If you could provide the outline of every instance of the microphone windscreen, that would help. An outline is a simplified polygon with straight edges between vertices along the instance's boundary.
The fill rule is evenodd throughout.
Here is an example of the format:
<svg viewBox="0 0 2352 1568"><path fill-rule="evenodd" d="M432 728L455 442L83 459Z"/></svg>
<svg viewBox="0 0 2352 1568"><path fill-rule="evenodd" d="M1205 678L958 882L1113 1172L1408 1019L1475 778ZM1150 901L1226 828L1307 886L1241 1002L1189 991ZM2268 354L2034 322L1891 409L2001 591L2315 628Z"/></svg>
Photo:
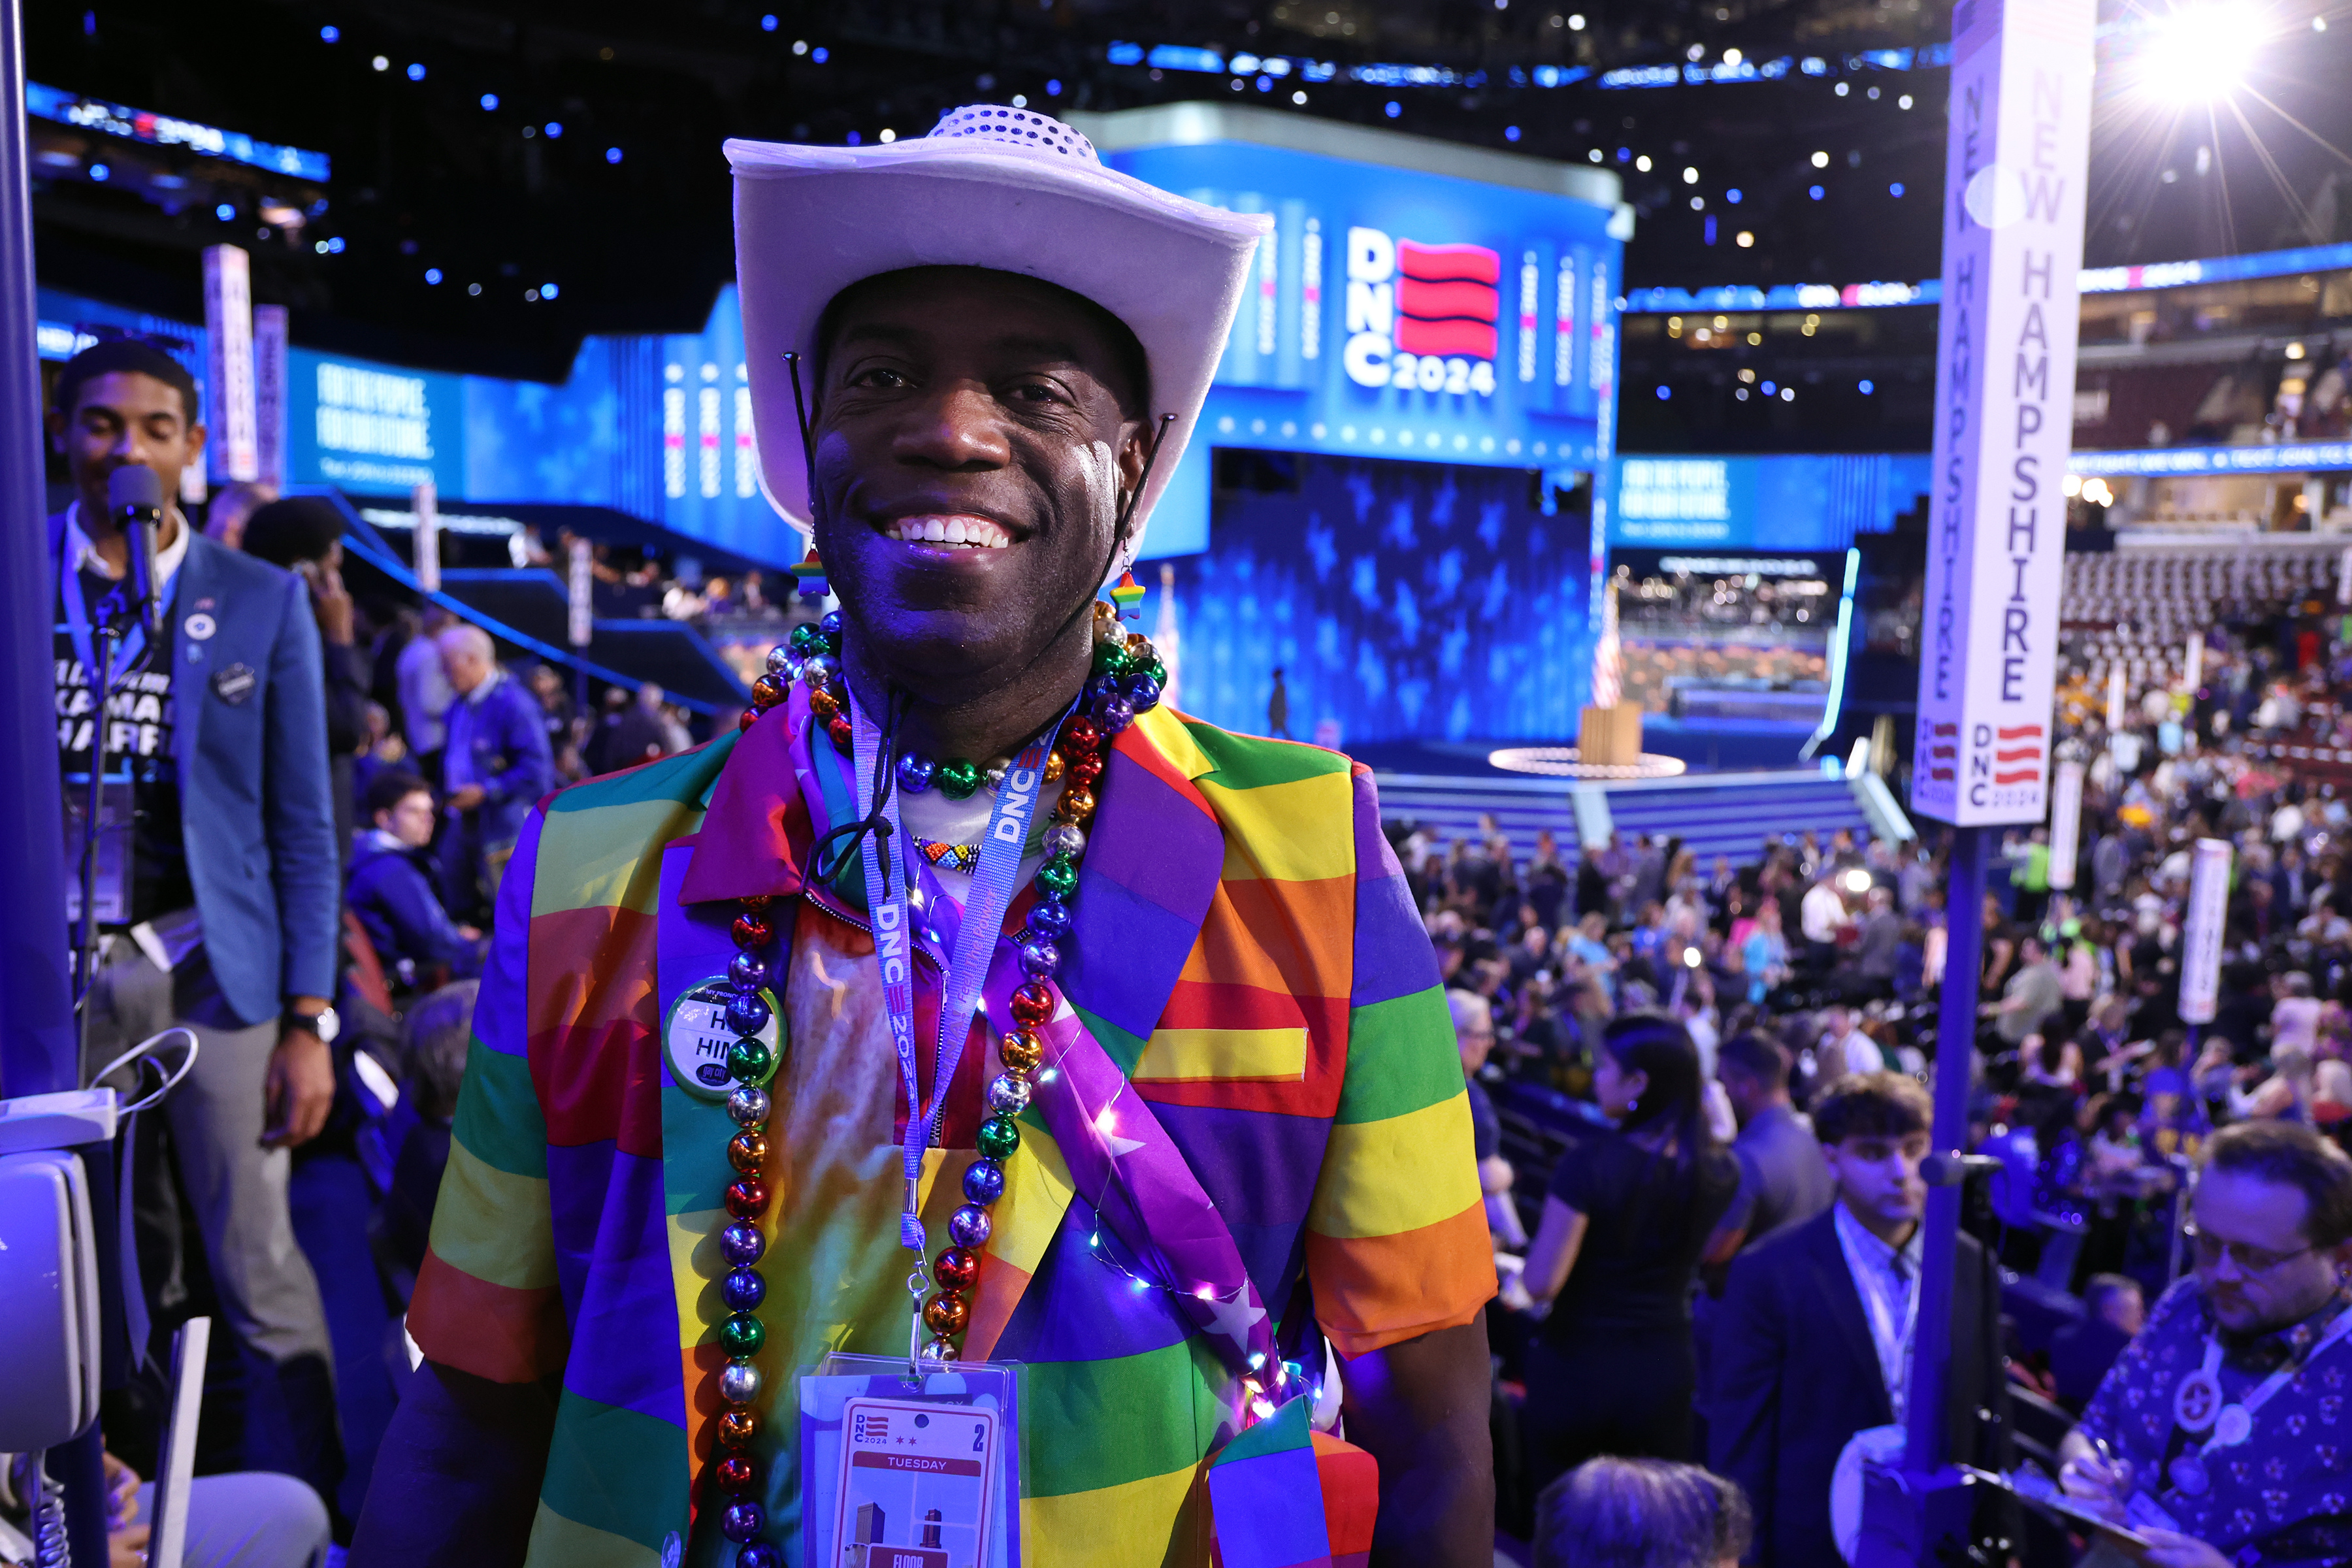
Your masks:
<svg viewBox="0 0 2352 1568"><path fill-rule="evenodd" d="M115 468L108 477L108 495L110 507L118 511L127 508L162 509L163 500L161 480L153 469L142 464L131 463Z"/></svg>

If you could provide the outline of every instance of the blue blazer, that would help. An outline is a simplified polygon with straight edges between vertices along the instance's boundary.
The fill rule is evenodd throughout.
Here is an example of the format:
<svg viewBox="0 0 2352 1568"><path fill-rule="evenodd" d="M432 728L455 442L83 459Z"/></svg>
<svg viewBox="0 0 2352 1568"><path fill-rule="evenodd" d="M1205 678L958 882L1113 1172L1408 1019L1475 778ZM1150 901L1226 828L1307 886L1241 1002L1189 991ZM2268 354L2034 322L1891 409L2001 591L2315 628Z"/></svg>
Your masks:
<svg viewBox="0 0 2352 1568"><path fill-rule="evenodd" d="M194 533L173 584L166 616L173 673L174 738L187 866L204 930L206 958L228 1008L248 1026L277 1017L289 996L335 994L340 879L326 734L321 645L305 584L293 574ZM62 558L67 519L60 513L48 520L52 567Z"/></svg>

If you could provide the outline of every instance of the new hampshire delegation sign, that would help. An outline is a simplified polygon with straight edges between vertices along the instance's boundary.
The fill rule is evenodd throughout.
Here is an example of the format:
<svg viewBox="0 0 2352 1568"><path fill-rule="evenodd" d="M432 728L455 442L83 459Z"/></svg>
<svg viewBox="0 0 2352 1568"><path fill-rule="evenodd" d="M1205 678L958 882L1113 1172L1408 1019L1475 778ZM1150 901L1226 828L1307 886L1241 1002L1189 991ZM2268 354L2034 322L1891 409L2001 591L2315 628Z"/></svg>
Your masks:
<svg viewBox="0 0 2352 1568"><path fill-rule="evenodd" d="M1912 803L1916 811L1955 825L2037 823L2044 818L2053 739L2053 699L2065 517L2063 482L2070 458L2095 0L1958 0L1950 88L1932 496Z"/></svg>

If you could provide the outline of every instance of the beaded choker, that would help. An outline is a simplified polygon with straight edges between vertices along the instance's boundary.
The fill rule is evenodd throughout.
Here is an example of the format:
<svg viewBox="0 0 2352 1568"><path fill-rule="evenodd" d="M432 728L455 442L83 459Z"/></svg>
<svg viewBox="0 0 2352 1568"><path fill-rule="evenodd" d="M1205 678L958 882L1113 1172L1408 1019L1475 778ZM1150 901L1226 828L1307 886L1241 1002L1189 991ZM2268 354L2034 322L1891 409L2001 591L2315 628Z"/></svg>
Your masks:
<svg viewBox="0 0 2352 1568"><path fill-rule="evenodd" d="M1030 1105L1045 1046L1037 1031L1059 1008L1054 982L1073 922L1072 906L1108 748L1117 735L1160 701L1167 673L1147 638L1120 630L1121 607L1095 605L1093 666L1077 710L1061 723L1045 763L1045 778L1066 783L1043 840L1047 858L1034 877L1036 898L1014 940L1024 981L1010 995L1013 1028L996 1043L1004 1070L987 1083L975 1160L962 1173L962 1202L947 1222L950 1246L929 1263L936 1291L919 1310L930 1336L919 1353L927 1363L956 1362L992 1226L991 1208L1006 1188L1005 1165L1021 1145L1017 1117ZM729 1360L718 1376L717 1460L710 1472L722 1499L720 1531L739 1547L734 1568L781 1568L782 1554L766 1541L759 1466L751 1454L762 1379L754 1361L766 1339L757 1310L766 1293L756 1266L767 1245L760 1225L772 1197L761 1173L769 1159L770 1084L788 1039L774 1052L755 1037L770 1023L770 1008L760 994L771 975L763 952L777 934L768 917L774 900L761 897L740 900L724 1022L739 1037L725 1059L734 1087L726 1104L736 1128L726 1154L737 1175L723 1200L731 1220L719 1234L720 1253L730 1267L719 1291L729 1310L717 1333ZM816 625L803 625L769 656L769 671L757 681L743 729L786 700L795 679L806 688L813 718L845 756L852 751L853 732L841 667L841 618L835 611ZM966 799L984 783L993 788L1006 764L902 754L896 760L898 782L912 793L936 784L951 799ZM1140 595L1129 573L1113 595L1122 608Z"/></svg>

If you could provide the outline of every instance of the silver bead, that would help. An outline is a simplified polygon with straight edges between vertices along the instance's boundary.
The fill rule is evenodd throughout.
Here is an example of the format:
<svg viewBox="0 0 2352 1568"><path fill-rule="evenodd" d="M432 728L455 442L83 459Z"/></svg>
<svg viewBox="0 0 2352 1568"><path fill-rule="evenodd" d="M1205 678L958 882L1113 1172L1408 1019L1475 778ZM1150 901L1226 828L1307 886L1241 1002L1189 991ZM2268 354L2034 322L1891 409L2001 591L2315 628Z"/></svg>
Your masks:
<svg viewBox="0 0 2352 1568"><path fill-rule="evenodd" d="M730 1116L739 1126L754 1127L763 1125L770 1116L771 1099L763 1089L747 1085L738 1087L729 1097L727 1107Z"/></svg>
<svg viewBox="0 0 2352 1568"><path fill-rule="evenodd" d="M790 677L794 672L795 658L788 645L780 643L771 648L766 656L765 664L768 671Z"/></svg>
<svg viewBox="0 0 2352 1568"><path fill-rule="evenodd" d="M983 769L982 779L987 788L992 792L1001 790L1009 764L1001 759L991 763Z"/></svg>
<svg viewBox="0 0 2352 1568"><path fill-rule="evenodd" d="M807 657L801 665L801 679L813 686L827 685L838 670L838 660L834 656L817 652Z"/></svg>
<svg viewBox="0 0 2352 1568"><path fill-rule="evenodd" d="M1043 847L1048 857L1063 854L1076 857L1084 851L1087 837L1085 831L1075 824L1055 823L1047 829L1043 839Z"/></svg>
<svg viewBox="0 0 2352 1568"><path fill-rule="evenodd" d="M961 1358L959 1352L953 1344L944 1340L934 1338L924 1344L919 1352L919 1358L922 1362L933 1363L953 1363Z"/></svg>
<svg viewBox="0 0 2352 1568"><path fill-rule="evenodd" d="M993 1079L987 1087L986 1100L990 1110L999 1115L1016 1116L1027 1107L1032 1098L1033 1087L1028 1080L1008 1074L1002 1074Z"/></svg>
<svg viewBox="0 0 2352 1568"><path fill-rule="evenodd" d="M722 1399L731 1405L750 1405L759 1397L761 1383L761 1375L756 1366L747 1361L730 1362L720 1373L719 1389Z"/></svg>

